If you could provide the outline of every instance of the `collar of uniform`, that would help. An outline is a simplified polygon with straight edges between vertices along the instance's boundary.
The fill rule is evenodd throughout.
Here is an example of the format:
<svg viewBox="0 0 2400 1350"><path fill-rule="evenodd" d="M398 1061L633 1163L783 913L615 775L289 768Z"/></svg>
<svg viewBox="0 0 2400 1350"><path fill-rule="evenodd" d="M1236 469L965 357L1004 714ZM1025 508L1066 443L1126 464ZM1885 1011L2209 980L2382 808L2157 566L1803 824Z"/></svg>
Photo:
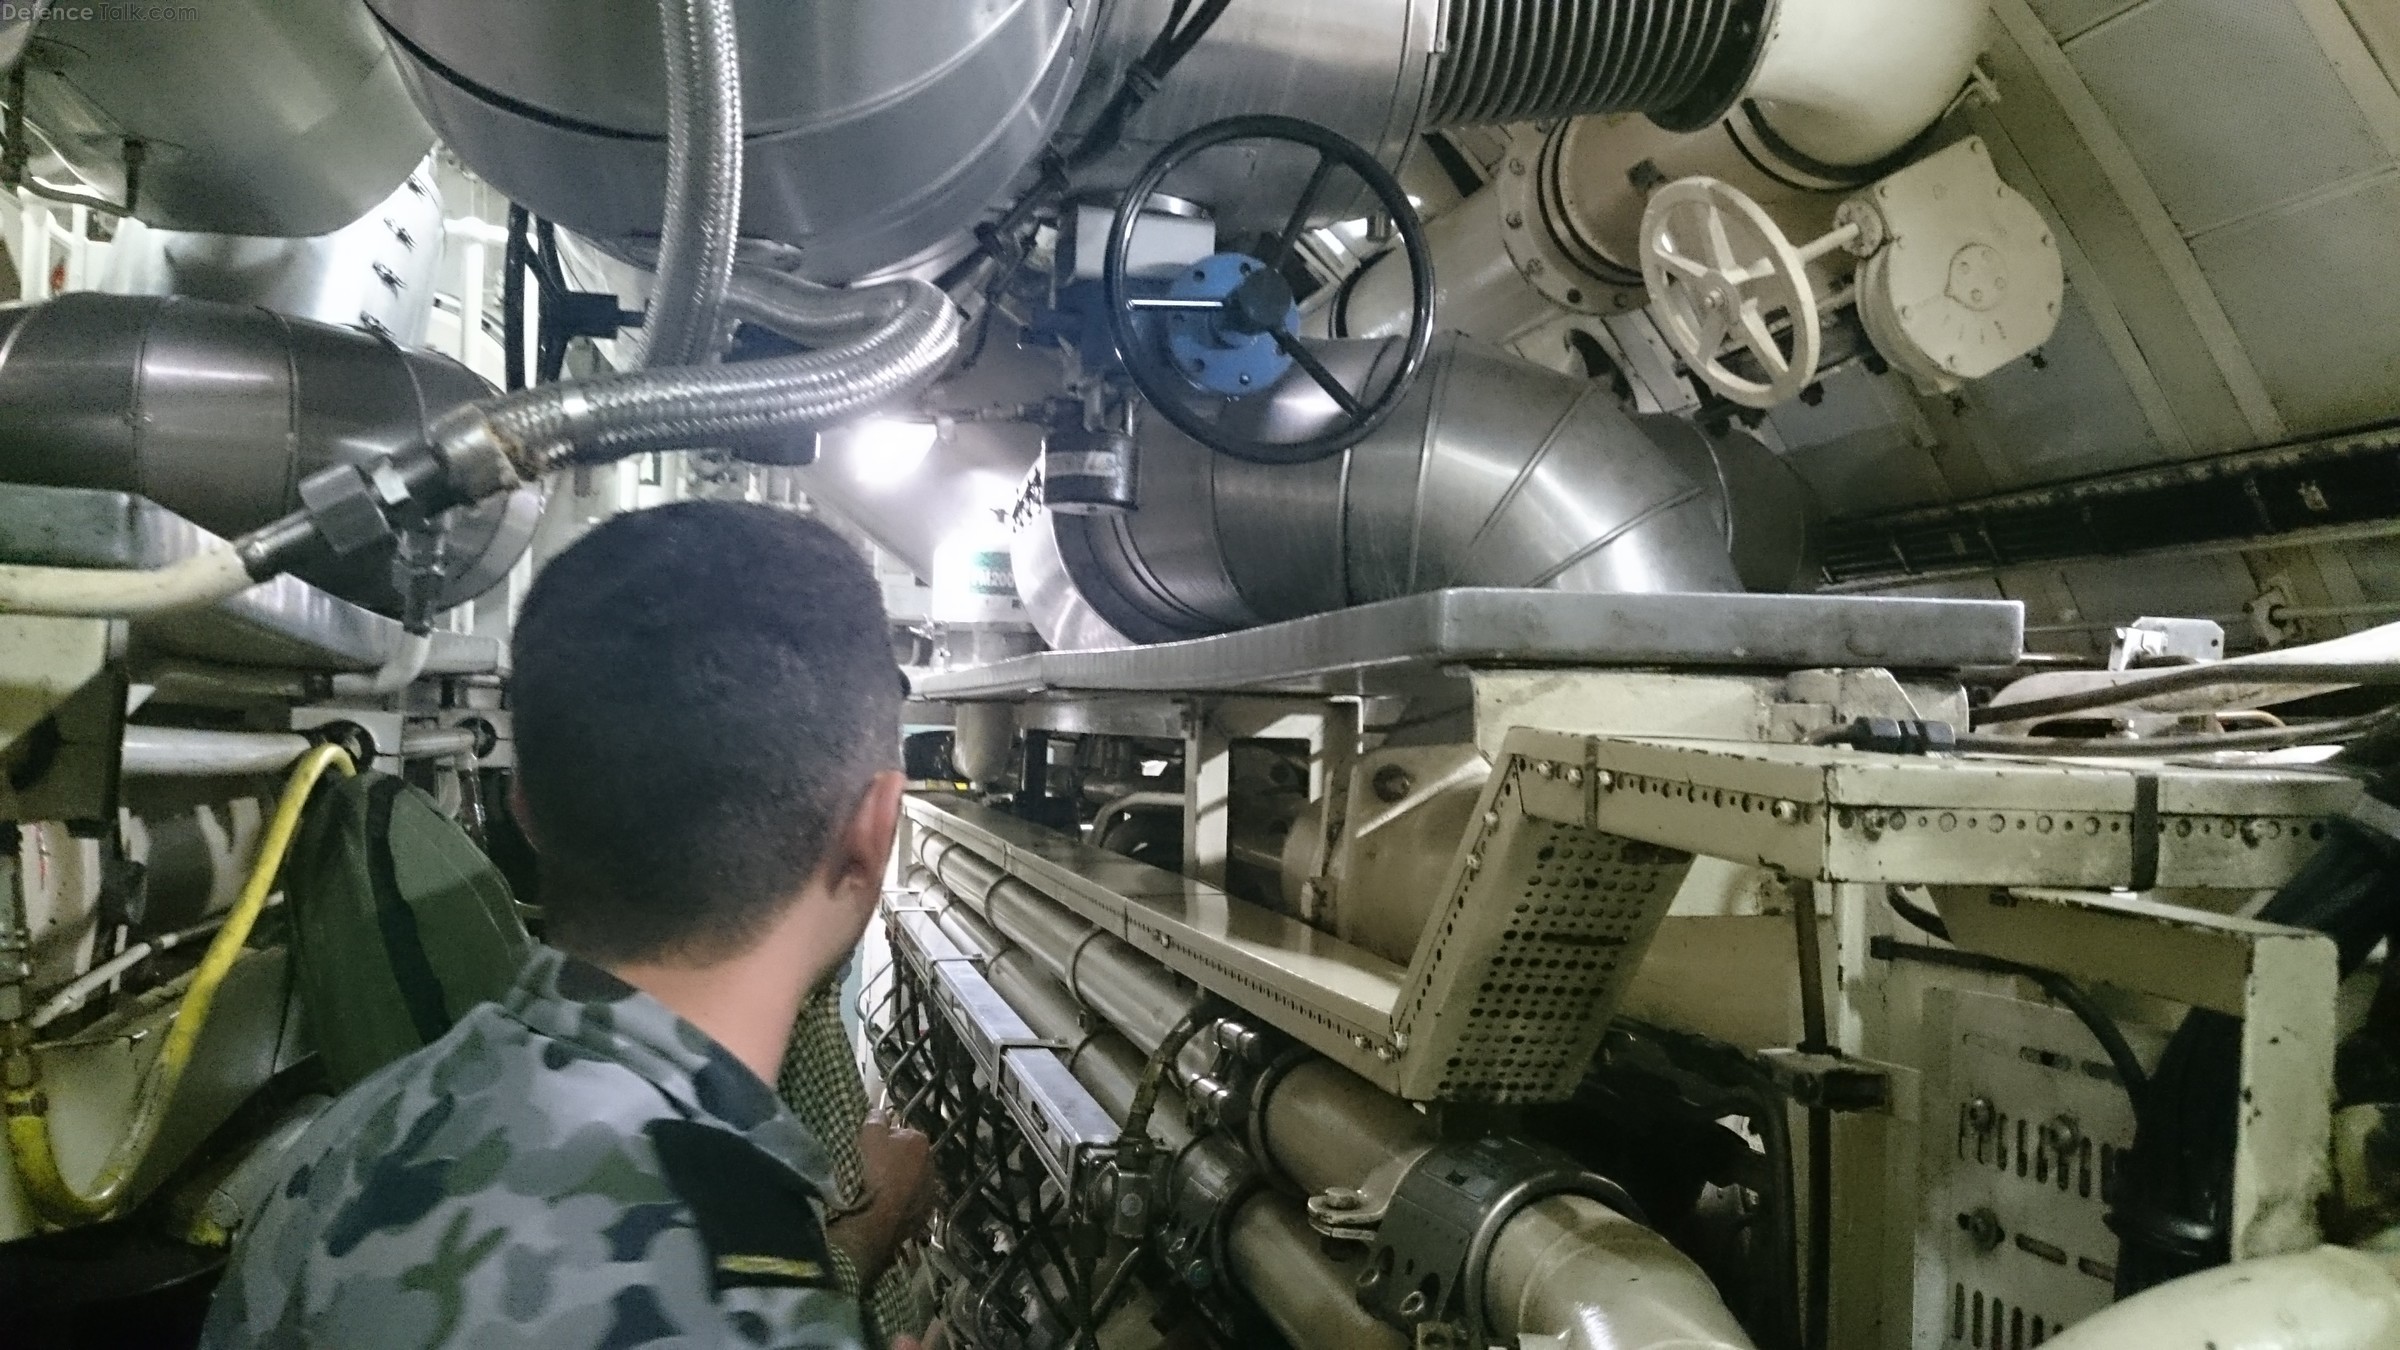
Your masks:
<svg viewBox="0 0 2400 1350"><path fill-rule="evenodd" d="M817 1144L768 1087L725 1048L663 1004L600 967L542 945L524 967L503 1006L536 1032L596 1057L623 1065L657 1088L684 1116L731 1130L788 1165L822 1195L832 1194L830 1171Z"/></svg>

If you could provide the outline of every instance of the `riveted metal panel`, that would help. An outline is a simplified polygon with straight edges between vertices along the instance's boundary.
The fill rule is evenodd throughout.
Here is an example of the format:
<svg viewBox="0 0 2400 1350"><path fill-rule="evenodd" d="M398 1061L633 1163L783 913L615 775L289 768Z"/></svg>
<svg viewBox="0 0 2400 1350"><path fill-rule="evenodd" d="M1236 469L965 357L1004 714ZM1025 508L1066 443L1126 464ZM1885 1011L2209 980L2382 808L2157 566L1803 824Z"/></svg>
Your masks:
<svg viewBox="0 0 2400 1350"><path fill-rule="evenodd" d="M1595 825L1598 829L1824 881L1995 886L2260 888L2279 885L2316 849L2326 819L2348 808L2357 784L2333 775L2273 770L2234 772L2149 763L1874 755L1832 747L1594 738Z"/></svg>

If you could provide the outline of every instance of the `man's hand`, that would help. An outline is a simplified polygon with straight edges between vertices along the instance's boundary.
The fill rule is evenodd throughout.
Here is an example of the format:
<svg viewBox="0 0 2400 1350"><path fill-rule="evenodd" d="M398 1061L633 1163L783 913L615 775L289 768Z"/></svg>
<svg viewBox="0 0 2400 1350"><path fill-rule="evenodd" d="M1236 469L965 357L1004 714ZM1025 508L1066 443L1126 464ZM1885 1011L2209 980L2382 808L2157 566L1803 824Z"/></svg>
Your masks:
<svg viewBox="0 0 2400 1350"><path fill-rule="evenodd" d="M862 1285L869 1285L887 1268L900 1246L921 1232L929 1216L934 1196L929 1141L923 1133L890 1123L880 1110L870 1114L857 1136L867 1196L867 1208L828 1225L828 1236L853 1257L861 1273Z"/></svg>

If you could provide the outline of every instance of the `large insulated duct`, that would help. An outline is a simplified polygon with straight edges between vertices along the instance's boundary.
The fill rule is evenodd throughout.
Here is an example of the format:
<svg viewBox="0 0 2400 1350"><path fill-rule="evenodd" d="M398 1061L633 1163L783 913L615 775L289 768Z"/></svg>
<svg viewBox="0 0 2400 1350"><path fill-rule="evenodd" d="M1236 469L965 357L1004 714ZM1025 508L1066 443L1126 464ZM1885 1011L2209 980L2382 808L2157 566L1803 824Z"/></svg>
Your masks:
<svg viewBox="0 0 2400 1350"><path fill-rule="evenodd" d="M1008 193L1045 143L1091 124L1175 10L1170 0L1074 5L1065 0L930 0L897 24L872 3L738 4L748 132L744 232L804 247L811 276L843 281L903 262L960 236ZM1284 112L1328 125L1395 165L1426 129L1610 111L1643 112L1672 125L1707 125L1731 106L1760 59L1768 0L1455 0L1306 0L1230 6L1149 100L1086 186L1122 181L1159 145L1203 123L1236 113ZM403 58L414 91L445 142L482 175L542 215L596 238L631 244L649 235L660 215L666 101L653 6L645 0L516 0L503 5L434 0L367 0ZM1267 201L1283 178L1308 174L1306 159L1271 152L1234 172Z"/></svg>
<svg viewBox="0 0 2400 1350"><path fill-rule="evenodd" d="M924 830L917 845L929 897L950 906L941 919L947 932L992 963L986 975L1036 1031L1070 1047L1069 1068L1113 1114L1123 1115L1156 1030L1182 1017L1195 1000L1182 980L1123 943L1124 966L1098 978L1085 971L1089 949L1115 941L1049 897L1022 883L964 844ZM1659 1234L1581 1194L1558 1194L1526 1204L1500 1223L1482 1274L1483 1320L1498 1341L1550 1344L1566 1350L1751 1350L1752 1343L1699 1268ZM1275 1076L1255 1108L1265 1163L1307 1195L1362 1187L1441 1141L1433 1120L1330 1062L1312 1057ZM1229 1216L1227 1241L1237 1281L1298 1344L1381 1345L1397 1344L1388 1327L1367 1317L1301 1215L1269 1188ZM1131 1014L1094 1003L1093 985L1131 995L1149 981ZM1163 1109L1152 1127L1179 1148L1191 1137L1175 1113ZM1019 949L1030 952L1048 974L998 965ZM1088 1030L1072 1010L1079 1002L1115 1029Z"/></svg>
<svg viewBox="0 0 2400 1350"><path fill-rule="evenodd" d="M1119 149L1092 168L1085 186L1121 187L1166 142L1207 122L1242 113L1283 113L1325 125L1396 169L1429 130L1604 112L1645 113L1671 125L1706 125L1733 104L1756 61L1769 4L1760 0L1288 0L1232 3L1127 126ZM1206 155L1171 180L1170 193L1217 205L1221 238L1277 229L1314 169L1313 155L1294 147L1253 145L1240 154ZM1103 9L1091 72L1064 123L1071 136L1090 124L1168 18L1173 0L1119 0ZM1327 199L1329 217L1353 204Z"/></svg>
<svg viewBox="0 0 2400 1350"><path fill-rule="evenodd" d="M124 201L128 162L138 163L134 213L150 226L207 233L298 238L331 232L355 220L399 185L431 148L434 134L412 104L393 58L357 0L183 0L145 18L146 5L51 5L35 28L23 59L27 113L43 139L105 199ZM142 147L129 162L128 143Z"/></svg>
<svg viewBox="0 0 2400 1350"><path fill-rule="evenodd" d="M489 393L481 379L446 356L402 349L367 332L281 316L263 309L187 299L72 293L41 304L0 308L0 481L136 493L222 537L241 535L298 509L297 486L307 475L333 464L367 465L421 442L438 416ZM449 521L440 608L466 602L498 583L529 543L541 503L537 491L521 489L454 512ZM300 577L348 599L395 615L401 606L388 546L299 570Z"/></svg>
<svg viewBox="0 0 2400 1350"><path fill-rule="evenodd" d="M1163 641L1227 631L1441 588L1475 586L1623 592L1700 592L1789 589L1802 574L1807 532L1807 496L1774 456L1742 431L1712 436L1677 418L1627 415L1603 384L1558 374L1468 339L1442 338L1405 403L1379 432L1348 452L1307 466L1268 466L1214 454L1154 419L1144 424L1137 467L1139 508L1120 515L1043 514L1018 534L1018 584L1036 624L1056 647ZM1272 424L1302 423L1332 411L1322 392L1304 378L1268 394L1259 416ZM1379 342L1332 346L1326 359L1347 377L1386 350Z"/></svg>
<svg viewBox="0 0 2400 1350"><path fill-rule="evenodd" d="M171 296L263 307L292 317L380 332L402 347L423 346L432 312L443 245L443 204L430 158L373 208L338 231L304 238L277 238L153 229L136 222L123 224L107 254L106 272L95 289L116 294Z"/></svg>
<svg viewBox="0 0 2400 1350"><path fill-rule="evenodd" d="M1605 316L1645 303L1638 230L1654 185L1697 175L1726 181L1762 205L1795 240L1827 232L1838 197L1901 166L1896 160L1946 113L1965 87L1984 40L1984 0L1778 0L1740 94L1702 121L1608 115L1523 119L1487 185L1428 223L1445 324L1488 341L1505 341L1564 310ZM1411 289L1408 267L1396 253L1377 260L1349 284L1327 319L1337 336L1375 336L1407 321ZM1611 5L1612 11L1635 15L1645 6Z"/></svg>
<svg viewBox="0 0 2400 1350"><path fill-rule="evenodd" d="M887 5L833 1L741 0L736 6L747 127L741 233L802 246L810 276L844 281L912 257L969 226L1041 148L1079 72L1080 35L1092 7L1063 0L917 0L900 20ZM504 4L430 0L367 0L405 64L413 90L447 145L481 175L545 218L605 242L653 239L661 217L666 166L667 91L656 0L511 0Z"/></svg>

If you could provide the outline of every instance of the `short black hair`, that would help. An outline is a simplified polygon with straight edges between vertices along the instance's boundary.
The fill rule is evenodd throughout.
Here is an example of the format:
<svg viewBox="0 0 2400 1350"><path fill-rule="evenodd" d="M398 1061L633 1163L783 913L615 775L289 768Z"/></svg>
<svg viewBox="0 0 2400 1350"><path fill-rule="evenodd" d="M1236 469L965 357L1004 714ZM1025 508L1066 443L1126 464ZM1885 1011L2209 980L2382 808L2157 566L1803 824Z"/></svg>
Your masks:
<svg viewBox="0 0 2400 1350"><path fill-rule="evenodd" d="M612 517L551 561L537 578L514 631L511 693L520 785L541 867L546 937L558 946L596 961L719 960L747 948L809 877L877 772L897 766L900 690L879 587L861 555L825 524L767 506L712 501L683 503Z"/></svg>

